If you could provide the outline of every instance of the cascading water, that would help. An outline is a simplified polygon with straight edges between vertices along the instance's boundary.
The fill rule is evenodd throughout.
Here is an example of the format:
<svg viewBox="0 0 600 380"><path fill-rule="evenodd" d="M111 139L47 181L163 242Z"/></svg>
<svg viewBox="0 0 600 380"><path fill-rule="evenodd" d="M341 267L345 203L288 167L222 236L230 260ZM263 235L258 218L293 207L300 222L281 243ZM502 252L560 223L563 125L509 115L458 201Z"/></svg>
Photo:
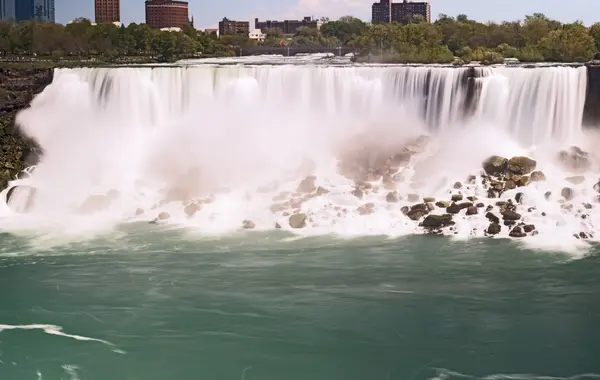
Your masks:
<svg viewBox="0 0 600 380"><path fill-rule="evenodd" d="M251 220L259 228L288 227L288 213L303 211L309 218L304 232L354 235L375 234L395 235L422 231L418 224L404 216L400 207L416 202L406 195L414 193L421 197L447 197L451 184L481 171L481 161L490 155L528 155L537 158L539 167L553 180L523 188L529 203L519 207L540 209L540 213L530 212L529 221L535 221L540 234L559 240L584 230L593 231L600 223L598 216L588 216L583 225L578 213L566 214L558 202L543 198L549 189L559 193L568 175L555 167L552 159L558 150L576 144L585 149L593 141L581 128L586 92L586 68L551 67L543 68L468 68L416 67L228 66L191 65L178 67L56 69L53 83L17 117L23 132L37 140L45 155L31 176L13 183L35 187L35 204L23 213L28 196L15 197L4 211L9 229L34 229L54 227L54 231L82 232L128 220L153 220L162 212L168 212L170 222L189 225L205 233L224 233L239 229L243 220ZM396 185L401 199L398 203L386 202L386 190L368 192L362 200L353 195L354 182L340 174L337 165L341 148L360 143L365 136L383 146L404 144L423 134L433 135L432 142L423 153L414 156ZM272 210L273 196L286 191L295 192L299 181L308 175L316 175L318 184L330 192L299 203L293 210ZM449 233L460 236L483 236L488 223L483 212L476 215L455 217L457 224ZM595 195L592 189L595 177L586 176L578 202L590 201ZM193 199L205 199L199 212L190 217L183 207ZM484 190L475 185L461 191L485 199ZM367 216L356 210L366 203L373 204ZM90 195L103 199L90 206ZM509 190L502 197L515 196Z"/></svg>

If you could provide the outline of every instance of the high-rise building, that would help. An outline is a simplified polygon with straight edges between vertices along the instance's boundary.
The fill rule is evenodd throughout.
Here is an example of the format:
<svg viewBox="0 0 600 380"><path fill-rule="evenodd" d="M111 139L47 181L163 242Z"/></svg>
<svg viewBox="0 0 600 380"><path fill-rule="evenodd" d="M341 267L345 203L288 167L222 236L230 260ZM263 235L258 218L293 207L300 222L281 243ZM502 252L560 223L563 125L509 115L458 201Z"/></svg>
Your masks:
<svg viewBox="0 0 600 380"><path fill-rule="evenodd" d="M223 20L219 22L219 36L230 35L243 34L248 35L250 31L249 28L249 21L238 21L230 20L224 17Z"/></svg>
<svg viewBox="0 0 600 380"><path fill-rule="evenodd" d="M188 2L184 1L168 0L148 0L145 2L146 14L146 24L153 28L159 29L166 28L179 28L190 24L188 13Z"/></svg>
<svg viewBox="0 0 600 380"><path fill-rule="evenodd" d="M310 17L304 17L303 20L293 20L273 21L269 20L260 22L258 18L255 19L255 29L260 29L263 33L270 29L276 29L280 30L282 34L286 34L291 35L295 34L298 28L303 27L307 27L317 29L319 26L318 20L314 20Z"/></svg>
<svg viewBox="0 0 600 380"><path fill-rule="evenodd" d="M120 22L120 0L95 0L95 23L109 23Z"/></svg>
<svg viewBox="0 0 600 380"><path fill-rule="evenodd" d="M380 3L374 3L372 7L372 23L389 23L393 22L402 23L408 23L412 17L420 15L429 23L431 22L431 13L429 1L423 2L410 2L405 0L401 3L393 3L392 0L380 0Z"/></svg>
<svg viewBox="0 0 600 380"><path fill-rule="evenodd" d="M12 18L17 21L36 20L40 21L53 22L55 21L55 7L54 0L4 0L5 4L14 3Z"/></svg>
<svg viewBox="0 0 600 380"><path fill-rule="evenodd" d="M13 20L16 18L15 15L15 1L17 0L0 0L0 20Z"/></svg>

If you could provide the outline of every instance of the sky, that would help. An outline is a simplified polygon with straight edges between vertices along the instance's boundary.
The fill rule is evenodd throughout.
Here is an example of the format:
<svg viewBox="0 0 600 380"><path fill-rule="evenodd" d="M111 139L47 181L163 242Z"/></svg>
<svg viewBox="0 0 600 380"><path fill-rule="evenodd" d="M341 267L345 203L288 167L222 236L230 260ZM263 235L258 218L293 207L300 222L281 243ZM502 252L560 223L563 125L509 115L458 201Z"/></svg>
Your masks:
<svg viewBox="0 0 600 380"><path fill-rule="evenodd" d="M337 18L346 15L351 15L369 22L372 0L189 0L190 17L194 17L196 28L215 27L223 17L238 20L252 20L256 17L263 19L300 19L305 16ZM545 14L549 17L565 22L580 20L589 25L600 20L600 0L434 0L430 0L433 20L441 13L453 16L463 13L467 14L469 18L481 21L490 21L517 20L535 12ZM64 24L78 17L94 19L94 0L55 0L57 22ZM144 0L121 0L121 18L123 23L144 22Z"/></svg>

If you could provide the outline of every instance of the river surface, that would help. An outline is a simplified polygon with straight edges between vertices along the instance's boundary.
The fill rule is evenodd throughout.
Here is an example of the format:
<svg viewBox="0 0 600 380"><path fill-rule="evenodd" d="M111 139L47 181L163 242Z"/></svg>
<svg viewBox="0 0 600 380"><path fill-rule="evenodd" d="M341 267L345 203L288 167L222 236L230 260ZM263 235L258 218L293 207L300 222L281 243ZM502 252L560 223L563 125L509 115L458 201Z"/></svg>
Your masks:
<svg viewBox="0 0 600 380"><path fill-rule="evenodd" d="M461 241L426 236L391 239L375 237L345 240L328 237L298 239L284 233L252 233L209 239L183 229L169 229L143 224L125 227L103 237L77 243L53 245L30 238L2 235L0 261L0 380L46 379L130 380L189 379L358 379L395 379L524 378L600 378L600 272L599 249L593 249L581 257L523 249L506 239Z"/></svg>

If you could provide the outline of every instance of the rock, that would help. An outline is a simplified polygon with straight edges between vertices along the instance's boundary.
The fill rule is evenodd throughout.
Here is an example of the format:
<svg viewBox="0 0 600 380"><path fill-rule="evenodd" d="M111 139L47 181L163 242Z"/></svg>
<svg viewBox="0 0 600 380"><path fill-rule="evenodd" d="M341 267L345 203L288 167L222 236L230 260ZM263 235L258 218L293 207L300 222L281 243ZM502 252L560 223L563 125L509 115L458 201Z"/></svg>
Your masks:
<svg viewBox="0 0 600 380"><path fill-rule="evenodd" d="M479 199L475 196L468 196L466 199L472 202L475 202Z"/></svg>
<svg viewBox="0 0 600 380"><path fill-rule="evenodd" d="M243 223L243 228L246 229L253 229L257 226L256 225L253 221L249 220L244 220Z"/></svg>
<svg viewBox="0 0 600 380"><path fill-rule="evenodd" d="M522 204L523 199L524 195L522 192L520 192L515 195L515 199L517 203Z"/></svg>
<svg viewBox="0 0 600 380"><path fill-rule="evenodd" d="M519 187L524 187L529 185L532 181L530 176L525 175L523 176L519 176L519 177L516 182L516 185Z"/></svg>
<svg viewBox="0 0 600 380"><path fill-rule="evenodd" d="M510 190L514 189L518 186L516 184L513 180L509 180L505 182L505 189Z"/></svg>
<svg viewBox="0 0 600 380"><path fill-rule="evenodd" d="M454 189L461 189L462 187L462 183L460 182L455 182L453 186Z"/></svg>
<svg viewBox="0 0 600 380"><path fill-rule="evenodd" d="M426 203L434 203L436 202L435 198L431 197L425 197L424 199L423 197L423 202Z"/></svg>
<svg viewBox="0 0 600 380"><path fill-rule="evenodd" d="M430 202L425 204L427 205L427 207L429 211L434 211L436 207L434 203Z"/></svg>
<svg viewBox="0 0 600 380"><path fill-rule="evenodd" d="M140 208L137 208L135 214L137 216L143 215L145 213L144 209Z"/></svg>
<svg viewBox="0 0 600 380"><path fill-rule="evenodd" d="M561 196L565 198L567 201L573 199L574 195L574 193L572 189L567 187L564 187L561 191Z"/></svg>
<svg viewBox="0 0 600 380"><path fill-rule="evenodd" d="M330 193L330 191L329 190L319 186L316 191L316 193L319 197L320 196Z"/></svg>
<svg viewBox="0 0 600 380"><path fill-rule="evenodd" d="M422 222L419 226L429 229L438 229L454 225L456 223L452 219L452 215L448 214L442 215L428 215Z"/></svg>
<svg viewBox="0 0 600 380"><path fill-rule="evenodd" d="M436 206L441 208L445 208L449 207L450 203L449 202L440 200L436 204Z"/></svg>
<svg viewBox="0 0 600 380"><path fill-rule="evenodd" d="M505 173L507 169L508 161L506 158L498 156L491 156L482 163L483 168L488 175L499 175Z"/></svg>
<svg viewBox="0 0 600 380"><path fill-rule="evenodd" d="M453 202L462 201L463 199L463 195L461 194L453 194L451 198L451 199Z"/></svg>
<svg viewBox="0 0 600 380"><path fill-rule="evenodd" d="M360 215L369 215L373 213L375 206L373 203L368 203L363 205L362 205L356 210L358 211Z"/></svg>
<svg viewBox="0 0 600 380"><path fill-rule="evenodd" d="M546 191L544 195L546 200L549 200L552 194L550 191Z"/></svg>
<svg viewBox="0 0 600 380"><path fill-rule="evenodd" d="M584 208L588 209L588 210L593 208L593 205L589 203L585 203L583 204Z"/></svg>
<svg viewBox="0 0 600 380"><path fill-rule="evenodd" d="M569 177L565 178L566 181L574 185L578 185L583 183L585 181L585 177L583 176L571 176L573 177Z"/></svg>
<svg viewBox="0 0 600 380"><path fill-rule="evenodd" d="M516 223L516 221L510 220L504 220L503 224L506 226L514 226Z"/></svg>
<svg viewBox="0 0 600 380"><path fill-rule="evenodd" d="M395 203L399 202L400 198L399 200L398 194L395 190L394 192L389 192L386 196L386 201L389 203Z"/></svg>
<svg viewBox="0 0 600 380"><path fill-rule="evenodd" d="M508 210L505 210L501 213L504 220L516 221L517 220L521 219L522 216L518 213L514 211L510 210L506 209Z"/></svg>
<svg viewBox="0 0 600 380"><path fill-rule="evenodd" d="M275 228L277 229L281 229L282 227L280 224L276 222L275 224Z"/></svg>
<svg viewBox="0 0 600 380"><path fill-rule="evenodd" d="M201 210L201 205L200 205L196 203L191 203L185 207L184 210L185 214L189 217L193 217L195 214L197 212Z"/></svg>
<svg viewBox="0 0 600 380"><path fill-rule="evenodd" d="M473 203L471 202L463 202L459 204L459 206L461 210L466 209L473 206Z"/></svg>
<svg viewBox="0 0 600 380"><path fill-rule="evenodd" d="M501 231L501 226L499 223L495 222L492 222L488 227L486 232L491 235L496 235L500 233Z"/></svg>
<svg viewBox="0 0 600 380"><path fill-rule="evenodd" d="M536 228L535 225L525 225L524 227L523 225L523 230L525 233L529 233L533 232Z"/></svg>
<svg viewBox="0 0 600 380"><path fill-rule="evenodd" d="M167 220L171 218L171 215L167 212L160 212L157 218L157 220L161 220L162 221Z"/></svg>
<svg viewBox="0 0 600 380"><path fill-rule="evenodd" d="M492 211L494 207L492 205L488 205L486 208L486 212L488 212Z"/></svg>
<svg viewBox="0 0 600 380"><path fill-rule="evenodd" d="M593 187L593 188L596 192L600 193L600 182L596 183Z"/></svg>
<svg viewBox="0 0 600 380"><path fill-rule="evenodd" d="M521 156L511 158L508 162L508 170L514 174L523 175L528 174L532 172L536 169L537 163L536 161L527 157Z"/></svg>
<svg viewBox="0 0 600 380"><path fill-rule="evenodd" d="M428 213L429 210L427 205L424 203L419 203L421 204L416 204L411 207L411 211L416 210L423 211L421 212Z"/></svg>
<svg viewBox="0 0 600 380"><path fill-rule="evenodd" d="M407 215L410 210L411 209L407 206L403 206L401 209L401 212L405 215Z"/></svg>
<svg viewBox="0 0 600 380"><path fill-rule="evenodd" d="M411 209L408 213L407 215L411 220L416 221L420 220L426 213L425 211L418 209Z"/></svg>
<svg viewBox="0 0 600 380"><path fill-rule="evenodd" d="M530 177L533 182L535 182L546 181L546 177L543 172L539 171L535 171L533 172L532 172Z"/></svg>
<svg viewBox="0 0 600 380"><path fill-rule="evenodd" d="M519 238L526 237L526 235L523 231L521 227L517 226L516 226L510 231L509 236L515 238Z"/></svg>
<svg viewBox="0 0 600 380"><path fill-rule="evenodd" d="M295 229L300 229L305 227L307 223L307 218L306 214L300 213L296 214L294 214L290 216L288 220L291 227Z"/></svg>
<svg viewBox="0 0 600 380"><path fill-rule="evenodd" d="M476 206L478 208L482 208L486 207L485 204L480 202L481 203L477 203Z"/></svg>
<svg viewBox="0 0 600 380"><path fill-rule="evenodd" d="M577 147L573 146L567 151L563 151L559 152L558 156L558 160L564 169L571 171L583 172L589 169L591 165L589 158L589 154Z"/></svg>
<svg viewBox="0 0 600 380"><path fill-rule="evenodd" d="M299 193L311 193L316 191L317 190L316 183L316 177L314 176L307 176L306 178L301 181L296 191Z"/></svg>
<svg viewBox="0 0 600 380"><path fill-rule="evenodd" d="M457 214L462 210L460 206L457 203L453 202L450 206L446 208L446 212L450 214Z"/></svg>
<svg viewBox="0 0 600 380"><path fill-rule="evenodd" d="M361 190L357 188L352 192L352 196L353 195L359 199L362 199L364 196L364 192Z"/></svg>
<svg viewBox="0 0 600 380"><path fill-rule="evenodd" d="M419 195L415 194L408 194L407 199L408 201L412 203L414 202L418 202L420 199Z"/></svg>
<svg viewBox="0 0 600 380"><path fill-rule="evenodd" d="M477 207L473 206L471 206L467 208L466 215L470 216L472 215L476 215L478 214L478 210Z"/></svg>
<svg viewBox="0 0 600 380"><path fill-rule="evenodd" d="M486 217L489 220L493 223L499 223L500 221L499 217L498 217L492 213L491 212L487 212Z"/></svg>
<svg viewBox="0 0 600 380"><path fill-rule="evenodd" d="M471 184L475 184L476 180L477 177L474 175L469 175L466 180L467 183Z"/></svg>

